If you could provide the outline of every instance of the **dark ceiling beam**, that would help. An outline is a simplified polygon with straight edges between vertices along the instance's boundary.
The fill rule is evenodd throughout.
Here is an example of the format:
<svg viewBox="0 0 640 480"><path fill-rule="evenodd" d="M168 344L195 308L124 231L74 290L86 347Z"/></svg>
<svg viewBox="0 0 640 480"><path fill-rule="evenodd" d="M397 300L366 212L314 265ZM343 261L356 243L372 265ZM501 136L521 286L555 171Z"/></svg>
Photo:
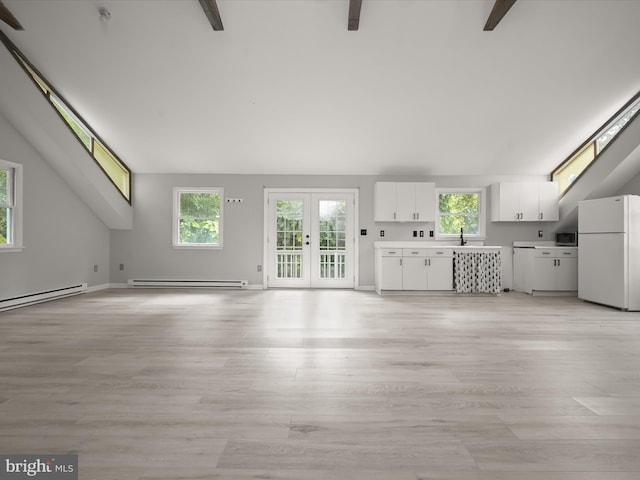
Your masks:
<svg viewBox="0 0 640 480"><path fill-rule="evenodd" d="M517 0L496 0L492 10L484 27L484 31L493 31L498 24Z"/></svg>
<svg viewBox="0 0 640 480"><path fill-rule="evenodd" d="M351 31L357 31L359 28L360 14L361 10L362 0L350 0L349 7L348 30Z"/></svg>
<svg viewBox="0 0 640 480"><path fill-rule="evenodd" d="M220 14L215 0L199 0L200 4L202 7L211 25L215 31L222 31L224 30Z"/></svg>
<svg viewBox="0 0 640 480"><path fill-rule="evenodd" d="M16 30L24 30L24 28L7 8L0 0L0 20L1 20Z"/></svg>

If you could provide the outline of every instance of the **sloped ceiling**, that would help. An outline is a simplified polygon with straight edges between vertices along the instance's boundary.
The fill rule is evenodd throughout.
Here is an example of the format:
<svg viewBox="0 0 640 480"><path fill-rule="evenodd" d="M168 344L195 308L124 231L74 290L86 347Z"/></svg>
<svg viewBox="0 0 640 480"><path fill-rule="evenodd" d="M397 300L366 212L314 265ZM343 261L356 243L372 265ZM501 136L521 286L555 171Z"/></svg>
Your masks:
<svg viewBox="0 0 640 480"><path fill-rule="evenodd" d="M537 175L546 174L640 89L640 63L638 59L640 2L624 0L518 0L493 32L482 31L494 0L363 0L358 31L347 31L349 0L217 0L225 31L214 32L197 0L3 0L26 30L18 33L2 25L2 29L135 172L343 174L419 174L426 175L493 174ZM112 14L108 21L101 21L98 11L103 6Z"/></svg>

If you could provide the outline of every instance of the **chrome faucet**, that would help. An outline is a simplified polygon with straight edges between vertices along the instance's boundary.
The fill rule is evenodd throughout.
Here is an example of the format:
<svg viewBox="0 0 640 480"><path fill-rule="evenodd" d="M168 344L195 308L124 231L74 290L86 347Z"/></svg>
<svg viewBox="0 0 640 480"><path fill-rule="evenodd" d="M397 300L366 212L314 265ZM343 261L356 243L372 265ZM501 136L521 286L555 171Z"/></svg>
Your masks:
<svg viewBox="0 0 640 480"><path fill-rule="evenodd" d="M468 242L465 240L464 239L463 228L460 228L460 245L463 246Z"/></svg>

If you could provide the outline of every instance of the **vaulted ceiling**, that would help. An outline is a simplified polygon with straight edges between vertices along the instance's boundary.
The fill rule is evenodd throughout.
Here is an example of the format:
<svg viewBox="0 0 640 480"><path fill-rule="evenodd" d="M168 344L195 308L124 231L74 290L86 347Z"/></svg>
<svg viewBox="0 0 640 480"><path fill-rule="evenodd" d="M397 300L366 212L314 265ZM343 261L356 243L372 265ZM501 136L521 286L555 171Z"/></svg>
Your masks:
<svg viewBox="0 0 640 480"><path fill-rule="evenodd" d="M25 30L17 32L3 23L0 28L135 172L346 174L546 174L640 89L640 64L638 60L640 2L624 0L518 0L492 31L484 31L496 3L492 0L361 0L357 29L349 29L356 1L332 0L2 0ZM214 4L225 28L215 31L201 4ZM99 15L101 7L109 11L109 18Z"/></svg>

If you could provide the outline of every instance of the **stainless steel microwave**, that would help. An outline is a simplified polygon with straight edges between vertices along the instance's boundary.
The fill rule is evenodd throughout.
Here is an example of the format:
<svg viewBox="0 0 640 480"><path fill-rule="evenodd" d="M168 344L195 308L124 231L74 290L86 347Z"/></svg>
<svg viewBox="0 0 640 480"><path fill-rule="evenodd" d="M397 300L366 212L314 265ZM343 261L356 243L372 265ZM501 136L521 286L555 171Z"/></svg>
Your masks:
<svg viewBox="0 0 640 480"><path fill-rule="evenodd" d="M559 246L577 246L578 242L578 236L577 232L565 232L561 233L556 233L556 244Z"/></svg>

